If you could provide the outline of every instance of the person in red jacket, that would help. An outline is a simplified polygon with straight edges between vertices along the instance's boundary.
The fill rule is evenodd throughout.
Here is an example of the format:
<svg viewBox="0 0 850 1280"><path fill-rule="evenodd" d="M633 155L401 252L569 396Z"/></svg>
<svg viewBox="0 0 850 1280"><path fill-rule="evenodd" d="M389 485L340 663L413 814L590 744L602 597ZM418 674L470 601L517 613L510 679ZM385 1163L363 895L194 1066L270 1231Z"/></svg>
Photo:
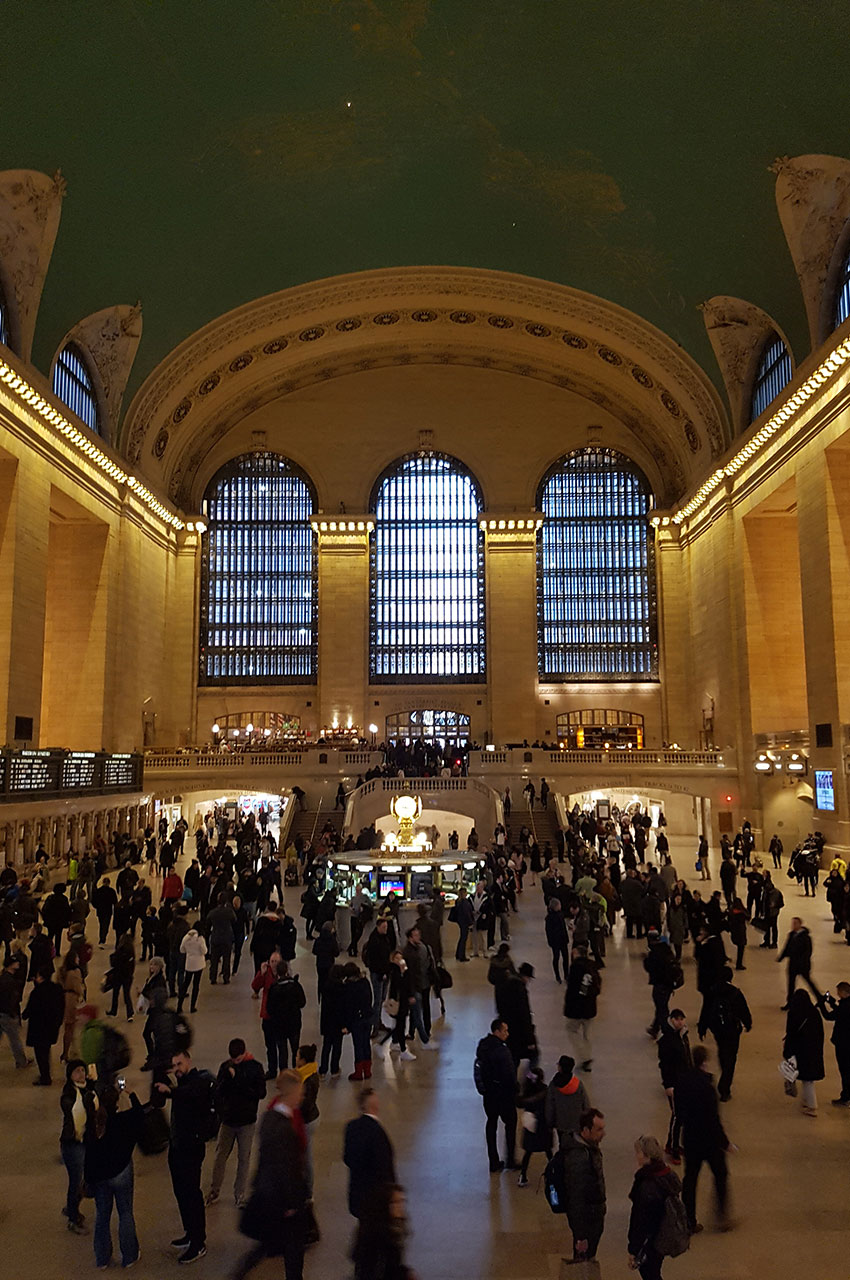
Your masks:
<svg viewBox="0 0 850 1280"><path fill-rule="evenodd" d="M172 905L181 900L184 888L182 879L172 867L163 880L161 896L161 901Z"/></svg>

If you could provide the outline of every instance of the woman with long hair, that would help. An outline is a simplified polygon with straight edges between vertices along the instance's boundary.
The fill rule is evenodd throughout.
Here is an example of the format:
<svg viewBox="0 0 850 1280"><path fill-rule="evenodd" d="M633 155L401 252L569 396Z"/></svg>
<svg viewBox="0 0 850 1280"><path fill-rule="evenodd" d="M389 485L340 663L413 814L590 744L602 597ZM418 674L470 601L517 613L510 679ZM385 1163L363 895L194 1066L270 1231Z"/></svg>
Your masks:
<svg viewBox="0 0 850 1280"><path fill-rule="evenodd" d="M88 1127L85 1148L85 1179L95 1202L94 1253L96 1266L101 1269L108 1266L112 1258L111 1220L113 1204L118 1214L118 1236L122 1265L126 1268L138 1261L140 1253L133 1211L134 1180L133 1151L143 1131L144 1111L135 1093L130 1095L131 1108L118 1110L119 1092L114 1086L108 1086L101 1094L99 1106Z"/></svg>

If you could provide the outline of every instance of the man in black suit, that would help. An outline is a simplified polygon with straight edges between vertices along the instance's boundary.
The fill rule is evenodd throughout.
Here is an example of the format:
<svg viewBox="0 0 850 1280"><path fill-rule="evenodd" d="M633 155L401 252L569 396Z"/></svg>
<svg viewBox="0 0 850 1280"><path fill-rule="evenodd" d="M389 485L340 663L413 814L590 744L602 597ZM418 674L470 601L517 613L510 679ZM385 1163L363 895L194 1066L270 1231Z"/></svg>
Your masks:
<svg viewBox="0 0 850 1280"><path fill-rule="evenodd" d="M359 1101L361 1115L347 1124L344 1136L344 1162L350 1173L348 1202L350 1214L359 1220L370 1201L374 1189L383 1184L396 1182L393 1146L378 1118L378 1096L374 1089L368 1086L360 1092Z"/></svg>

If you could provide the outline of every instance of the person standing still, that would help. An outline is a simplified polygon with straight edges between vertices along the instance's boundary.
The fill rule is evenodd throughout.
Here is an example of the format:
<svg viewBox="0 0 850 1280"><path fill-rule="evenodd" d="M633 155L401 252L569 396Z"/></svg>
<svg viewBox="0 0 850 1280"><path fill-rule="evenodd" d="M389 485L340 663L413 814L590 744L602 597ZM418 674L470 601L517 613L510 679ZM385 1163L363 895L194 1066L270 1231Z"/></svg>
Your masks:
<svg viewBox="0 0 850 1280"><path fill-rule="evenodd" d="M474 1073L476 1087L481 1095L486 1116L485 1135L491 1174L517 1168L515 1157L517 1118L517 1080L515 1063L507 1044L509 1033L508 1024L497 1017L491 1024L490 1034L482 1039L477 1046ZM505 1127L506 1160L502 1161L498 1155L497 1128L500 1119Z"/></svg>
<svg viewBox="0 0 850 1280"><path fill-rule="evenodd" d="M603 1113L591 1107L580 1118L578 1132L569 1133L562 1148L564 1165L565 1209L573 1238L573 1261L583 1261L595 1258L603 1231L607 1205L605 1183L600 1145L605 1133L605 1121Z"/></svg>
<svg viewBox="0 0 850 1280"><path fill-rule="evenodd" d="M457 900L449 914L449 920L458 925L459 935L455 955L455 959L460 962L469 962L466 953L468 936L475 923L475 912L465 887L461 887Z"/></svg>
<svg viewBox="0 0 850 1280"><path fill-rule="evenodd" d="M157 1082L153 1088L171 1097L171 1130L168 1159L173 1189L183 1227L183 1235L171 1241L172 1247L184 1250L177 1259L180 1264L192 1263L206 1254L206 1219L201 1179L210 1110L210 1096L214 1081L209 1072L202 1072L195 1068L188 1051L174 1053L172 1064L176 1085Z"/></svg>
<svg viewBox="0 0 850 1280"><path fill-rule="evenodd" d="M266 1080L262 1065L247 1052L245 1042L240 1038L233 1038L228 1045L229 1057L219 1068L216 1084L216 1104L221 1123L217 1141L210 1189L205 1202L209 1207L219 1199L227 1162L235 1143L237 1147L237 1169L234 1184L234 1201L238 1208L245 1208L252 1147L259 1103L266 1095Z"/></svg>

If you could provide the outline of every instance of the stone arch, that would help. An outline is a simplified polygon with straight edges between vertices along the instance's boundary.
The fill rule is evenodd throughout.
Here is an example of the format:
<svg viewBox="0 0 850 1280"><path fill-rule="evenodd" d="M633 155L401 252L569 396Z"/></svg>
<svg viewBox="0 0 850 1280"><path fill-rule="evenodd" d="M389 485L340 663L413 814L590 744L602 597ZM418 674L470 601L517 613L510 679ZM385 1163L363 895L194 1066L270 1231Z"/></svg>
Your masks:
<svg viewBox="0 0 850 1280"><path fill-rule="evenodd" d="M185 341L150 375L132 401L120 441L130 461L179 502L191 507L204 459L235 425L257 408L301 389L348 374L394 365L470 366L539 380L576 393L614 415L655 459L657 474L663 478L659 500L671 505L725 448L731 435L719 397L704 372L676 344L643 319L611 303L567 287L512 274L466 268L412 267L356 273L292 288L245 305L216 320Z"/></svg>

